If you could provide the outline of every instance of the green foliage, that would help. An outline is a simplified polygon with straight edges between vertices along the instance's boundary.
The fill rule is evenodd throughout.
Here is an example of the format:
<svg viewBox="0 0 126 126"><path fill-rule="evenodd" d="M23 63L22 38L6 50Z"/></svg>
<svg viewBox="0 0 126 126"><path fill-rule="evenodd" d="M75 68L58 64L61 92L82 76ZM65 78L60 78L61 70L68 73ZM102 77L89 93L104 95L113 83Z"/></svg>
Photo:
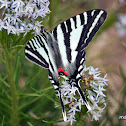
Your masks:
<svg viewBox="0 0 126 126"><path fill-rule="evenodd" d="M10 125L15 126L38 125L44 125L48 126L48 124L44 124L46 123L41 120L54 120L58 119L59 111L60 113L59 109L56 109L54 105L55 93L53 89L53 87L50 83L48 79L48 71L41 68L31 63L25 59L24 52L25 43L31 38L31 33L27 34L27 36L23 37L23 35L18 36L10 34L9 36L6 31L7 30L2 30L0 33L0 44L1 42L0 58L1 62L0 63L0 95L0 125L6 126Z"/></svg>

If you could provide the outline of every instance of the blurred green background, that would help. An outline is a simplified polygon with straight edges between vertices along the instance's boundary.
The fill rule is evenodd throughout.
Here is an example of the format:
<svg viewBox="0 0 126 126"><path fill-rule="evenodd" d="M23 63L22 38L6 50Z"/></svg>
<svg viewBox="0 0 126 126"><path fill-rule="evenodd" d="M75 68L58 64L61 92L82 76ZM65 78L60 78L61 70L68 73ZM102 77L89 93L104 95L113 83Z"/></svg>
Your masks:
<svg viewBox="0 0 126 126"><path fill-rule="evenodd" d="M107 106L102 116L99 121L91 121L87 116L84 120L83 116L76 122L72 125L79 126L89 126L87 125L96 126L122 126L126 125L126 120L119 119L119 116L126 116L126 54L126 37L119 36L115 23L119 22L118 17L119 13L125 14L125 1L122 3L117 0L70 0L50 0L51 3L50 6L51 13L47 15L43 22L44 27L50 31L56 26L63 21L68 19L71 17L88 10L95 9L103 9L107 11L108 15L107 19L92 41L90 45L86 49L86 60L85 64L89 66L90 65L97 67L102 71L103 75L108 74L107 79L109 79L107 90L106 98ZM62 116L59 99L55 96L55 92L51 84L48 79L48 71L36 65L31 63L25 58L24 53L24 47L19 47L10 52L14 54L13 63L14 67L14 73L9 73L14 75L14 80L16 85L17 95L17 114L13 115L13 111L11 100L13 99L13 95L10 91L10 87L8 83L8 77L6 73L6 69L4 64L6 63L5 55L2 48L0 48L0 126L16 126L16 123L22 126L54 126L69 125L69 123L62 122ZM21 43L20 37L15 38L15 42L19 44L16 45L25 45L25 43ZM25 42L27 42L29 38L28 37L24 37ZM16 117L18 117L15 123L12 123ZM9 42L11 38L6 38ZM29 33L30 38L33 37ZM58 21L58 24L54 24Z"/></svg>

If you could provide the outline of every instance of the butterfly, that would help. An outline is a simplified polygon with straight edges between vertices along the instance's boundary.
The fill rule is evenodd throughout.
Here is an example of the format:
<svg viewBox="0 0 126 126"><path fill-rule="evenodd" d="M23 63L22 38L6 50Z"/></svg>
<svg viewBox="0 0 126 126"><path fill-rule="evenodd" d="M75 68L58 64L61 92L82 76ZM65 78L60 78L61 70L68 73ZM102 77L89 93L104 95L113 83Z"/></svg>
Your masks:
<svg viewBox="0 0 126 126"><path fill-rule="evenodd" d="M80 73L81 73L85 59L85 53L84 49L85 49L101 26L104 22L107 16L107 12L101 9L93 9L95 10L90 10L77 15L67 20L55 27L51 34L50 32L49 32L42 27L41 32L41 34L34 37L27 42L25 49L25 55L27 59L40 66L48 70L49 75L49 79L54 87L54 88L59 94L62 110L64 121L66 121L67 120L66 113L64 105L62 98L60 84L59 79L60 77L64 77L70 84L73 84L73 86L77 87L78 91L84 102L88 110L91 110L91 108L82 90L79 84L81 77Z"/></svg>

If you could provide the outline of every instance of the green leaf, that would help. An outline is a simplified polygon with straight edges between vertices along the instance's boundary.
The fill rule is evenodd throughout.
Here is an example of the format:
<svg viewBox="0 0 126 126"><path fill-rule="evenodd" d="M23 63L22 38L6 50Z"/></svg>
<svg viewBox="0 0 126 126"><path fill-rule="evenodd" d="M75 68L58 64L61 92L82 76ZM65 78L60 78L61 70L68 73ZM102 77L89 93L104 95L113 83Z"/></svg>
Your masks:
<svg viewBox="0 0 126 126"><path fill-rule="evenodd" d="M62 120L54 121L50 121L42 120L43 122L48 123L54 123L63 122L65 120L60 119Z"/></svg>
<svg viewBox="0 0 126 126"><path fill-rule="evenodd" d="M27 100L27 102L24 102L20 107L20 109L22 109L26 107L32 105L30 104L34 103L42 97L45 95L40 95L32 94L28 94L25 96L36 96L31 99L33 100Z"/></svg>
<svg viewBox="0 0 126 126"><path fill-rule="evenodd" d="M2 126L4 126L4 121L5 115L3 115L3 119L1 125Z"/></svg>
<svg viewBox="0 0 126 126"><path fill-rule="evenodd" d="M106 121L107 121L106 117L101 123L100 126L104 126Z"/></svg>
<svg viewBox="0 0 126 126"><path fill-rule="evenodd" d="M35 126L33 125L29 122L26 123L30 126Z"/></svg>
<svg viewBox="0 0 126 126"><path fill-rule="evenodd" d="M10 85L4 80L6 80L6 76L3 80L3 77L2 79L0 75L0 80L3 84L9 88L10 88Z"/></svg>

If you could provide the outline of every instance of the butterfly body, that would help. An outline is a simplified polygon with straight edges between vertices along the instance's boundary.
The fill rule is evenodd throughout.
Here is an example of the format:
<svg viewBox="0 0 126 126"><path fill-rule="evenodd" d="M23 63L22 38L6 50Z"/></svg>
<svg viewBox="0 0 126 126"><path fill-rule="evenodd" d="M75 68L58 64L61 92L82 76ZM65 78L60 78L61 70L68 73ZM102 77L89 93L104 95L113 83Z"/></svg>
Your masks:
<svg viewBox="0 0 126 126"><path fill-rule="evenodd" d="M62 99L60 88L60 84L59 80L60 76L64 76L68 81L71 84L73 84L73 86L77 87L78 91L84 102L89 111L91 108L86 99L84 95L84 93L81 89L79 85L79 82L81 78L80 74L83 68L83 64L85 60L85 52L84 50L92 39L95 34L103 23L105 21L107 13L103 10L97 9L96 10L92 10L82 13L67 20L57 26L52 32L52 33L49 32L44 29L41 30L41 34L34 37L30 40L28 42L26 45L25 50L25 54L26 58L38 65L45 68L46 69L48 69L49 75L49 79L54 86L55 90L57 90L58 91L61 104L64 118L64 120L66 120L66 116L65 109Z"/></svg>

